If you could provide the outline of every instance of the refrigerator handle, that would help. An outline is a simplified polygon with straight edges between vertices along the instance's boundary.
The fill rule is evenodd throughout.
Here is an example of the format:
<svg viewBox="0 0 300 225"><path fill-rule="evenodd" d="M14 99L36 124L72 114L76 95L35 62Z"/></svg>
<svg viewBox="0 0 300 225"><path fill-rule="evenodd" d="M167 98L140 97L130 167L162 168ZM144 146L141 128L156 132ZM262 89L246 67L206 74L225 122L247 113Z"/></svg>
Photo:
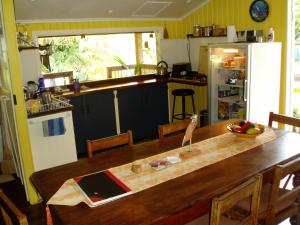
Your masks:
<svg viewBox="0 0 300 225"><path fill-rule="evenodd" d="M246 78L244 81L244 91L243 95L244 101L247 101L247 90L248 82Z"/></svg>

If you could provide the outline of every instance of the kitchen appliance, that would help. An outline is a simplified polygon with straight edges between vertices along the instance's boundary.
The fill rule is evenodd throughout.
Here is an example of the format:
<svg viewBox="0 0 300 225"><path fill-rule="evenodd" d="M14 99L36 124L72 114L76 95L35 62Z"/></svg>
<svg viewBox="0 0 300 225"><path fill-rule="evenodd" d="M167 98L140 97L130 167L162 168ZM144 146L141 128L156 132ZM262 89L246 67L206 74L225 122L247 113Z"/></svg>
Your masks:
<svg viewBox="0 0 300 225"><path fill-rule="evenodd" d="M164 61L159 61L157 64L157 74L160 75L167 75L168 73L168 64Z"/></svg>
<svg viewBox="0 0 300 225"><path fill-rule="evenodd" d="M28 120L28 124L32 156L33 161L34 171L38 171L49 168L65 164L72 162L77 161L77 157L73 124L72 111L68 109L68 111L61 112L30 118ZM65 129L65 133L62 135L53 136L49 137L45 137L43 133L44 128L42 123L45 121L57 119L62 117Z"/></svg>
<svg viewBox="0 0 300 225"><path fill-rule="evenodd" d="M173 64L172 71L172 75L187 75L189 71L190 73L191 69L191 64L186 62L182 62L184 63L179 63Z"/></svg>
<svg viewBox="0 0 300 225"><path fill-rule="evenodd" d="M279 108L280 75L281 55L281 43L237 43L233 44L223 44L209 45L209 74L208 78L209 92L209 121L212 123L232 118L239 118L263 124L267 124L270 111L278 112Z"/></svg>

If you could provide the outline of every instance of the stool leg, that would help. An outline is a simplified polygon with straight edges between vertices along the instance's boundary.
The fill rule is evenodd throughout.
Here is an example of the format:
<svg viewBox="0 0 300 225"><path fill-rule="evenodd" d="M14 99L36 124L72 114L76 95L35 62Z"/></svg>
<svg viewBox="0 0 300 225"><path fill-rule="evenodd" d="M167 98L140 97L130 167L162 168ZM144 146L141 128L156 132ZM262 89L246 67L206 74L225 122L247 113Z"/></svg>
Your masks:
<svg viewBox="0 0 300 225"><path fill-rule="evenodd" d="M185 113L186 115L185 108L185 96L182 96L182 118L184 121L185 117Z"/></svg>
<svg viewBox="0 0 300 225"><path fill-rule="evenodd" d="M191 95L192 99L192 103L193 109L194 114L196 114L195 110L194 101L193 95Z"/></svg>
<svg viewBox="0 0 300 225"><path fill-rule="evenodd" d="M175 108L175 101L176 103L175 99L176 101L176 97L175 95L173 99L173 103L172 116L172 121L171 122L173 123L174 114Z"/></svg>

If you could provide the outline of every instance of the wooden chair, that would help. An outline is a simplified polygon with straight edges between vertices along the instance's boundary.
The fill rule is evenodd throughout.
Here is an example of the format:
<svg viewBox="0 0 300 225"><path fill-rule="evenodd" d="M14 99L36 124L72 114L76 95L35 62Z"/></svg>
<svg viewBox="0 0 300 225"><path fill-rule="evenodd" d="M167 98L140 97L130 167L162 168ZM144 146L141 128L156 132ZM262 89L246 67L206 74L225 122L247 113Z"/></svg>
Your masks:
<svg viewBox="0 0 300 225"><path fill-rule="evenodd" d="M159 125L158 128L159 140L161 140L165 137L164 136L177 132L185 130L191 121L192 120L184 120L180 121L173 123L163 125Z"/></svg>
<svg viewBox="0 0 300 225"><path fill-rule="evenodd" d="M8 225L12 225L16 224L21 225L27 225L30 223L28 223L26 215L21 212L14 204L4 193L2 189L0 189L0 224Z"/></svg>
<svg viewBox="0 0 300 225"><path fill-rule="evenodd" d="M277 224L290 217L295 216L297 221L297 225L300 225L300 185L291 190L286 189L286 185L283 185L283 188L280 188L280 183L283 178L300 171L300 157L292 161L281 165L277 165L275 169L274 177L271 189L270 198L266 212L266 216L265 221L267 225L273 225Z"/></svg>
<svg viewBox="0 0 300 225"><path fill-rule="evenodd" d="M220 196L213 199L212 204L210 215L210 220L208 214L186 225L203 225L207 224L214 225L220 225L218 224L225 225L233 224L248 225L257 225L259 203L260 201L260 197L262 182L262 175L256 175L228 192ZM251 198L250 207L250 212L241 219L241 221L235 221L228 218L225 215L230 209L241 201L247 198Z"/></svg>
<svg viewBox="0 0 300 225"><path fill-rule="evenodd" d="M87 140L86 142L87 144L88 158L92 158L93 157L93 153L99 151L110 148L115 147L122 145L129 144L127 145L132 146L133 144L132 132L130 130L126 133L125 133L118 135L104 138L100 139L92 140Z"/></svg>
<svg viewBox="0 0 300 225"><path fill-rule="evenodd" d="M227 193L219 197L214 198L212 204L211 214L210 225L216 225L220 224L220 220L222 215L229 210L235 205L242 200L246 198L251 198L250 212L249 215L242 219L242 221L238 224L249 225L256 225L258 217L258 212L260 197L262 182L262 175L256 175L256 176L243 183Z"/></svg>
<svg viewBox="0 0 300 225"><path fill-rule="evenodd" d="M294 126L296 127L300 127L300 119L295 118L282 115L273 113L274 112L270 112L269 117L269 119L268 126L272 127L273 122L277 122L281 124Z"/></svg>

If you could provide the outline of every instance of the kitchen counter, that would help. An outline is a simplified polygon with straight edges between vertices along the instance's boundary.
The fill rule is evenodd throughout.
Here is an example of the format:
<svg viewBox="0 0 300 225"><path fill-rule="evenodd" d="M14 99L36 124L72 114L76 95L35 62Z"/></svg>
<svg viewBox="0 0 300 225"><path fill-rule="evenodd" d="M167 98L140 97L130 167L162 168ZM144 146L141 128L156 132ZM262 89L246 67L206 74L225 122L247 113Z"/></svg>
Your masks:
<svg viewBox="0 0 300 225"><path fill-rule="evenodd" d="M151 75L143 75L131 77L114 79L99 81L89 82L85 82L81 83L81 89L79 93L75 93L72 91L68 91L61 93L55 93L61 96L68 98L74 96L78 96L85 95L97 92L102 91L117 89L122 89L140 85L145 85L153 83L167 83L171 82L184 84L188 84L198 86L207 86L207 82L200 81L200 79L196 76L190 77L192 76L172 76L174 77L157 75L149 74ZM70 88L71 90L71 85Z"/></svg>
<svg viewBox="0 0 300 225"><path fill-rule="evenodd" d="M155 75L152 74L148 75L143 75L124 78L113 79L100 81L89 82L85 82L81 83L81 89L79 93L75 93L70 90L73 86L65 86L69 90L61 93L54 93L54 96L59 97L68 98L76 96L88 95L94 93L101 91L113 90L118 89L118 90L132 87L137 86L147 85L155 83L174 83L191 85L196 86L207 86L207 82L200 81L199 76L167 76ZM59 104L58 107L48 107L48 106L44 109L42 104L40 112L34 113L28 113L28 118L33 118L51 114L61 112L72 110L72 106L65 104Z"/></svg>

